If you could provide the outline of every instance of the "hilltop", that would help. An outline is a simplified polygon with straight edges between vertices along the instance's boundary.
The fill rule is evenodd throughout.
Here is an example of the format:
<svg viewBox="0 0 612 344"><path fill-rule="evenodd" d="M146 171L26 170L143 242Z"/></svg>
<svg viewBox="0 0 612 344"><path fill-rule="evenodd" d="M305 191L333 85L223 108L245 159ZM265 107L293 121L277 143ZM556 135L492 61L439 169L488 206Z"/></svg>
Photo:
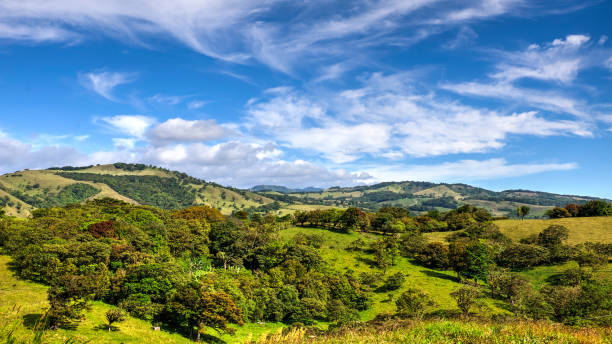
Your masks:
<svg viewBox="0 0 612 344"><path fill-rule="evenodd" d="M526 205L531 207L531 217L542 217L545 211L554 206L563 206L570 203L582 204L596 198L584 196L564 195L526 190L509 190L497 192L464 184L452 184L408 181L400 182L386 182L368 186L296 189L274 185L259 185L247 190L224 186L192 177L184 173L142 164L117 163L113 164L78 167L52 167L45 170L24 170L0 176L0 205L9 215L28 217L35 208L59 206L107 197L117 199L134 204L150 205L166 209L177 209L193 205L206 204L218 209L226 215L239 210L251 212L272 212L282 214L315 208L337 207L342 208L354 206L373 211L383 206L397 206L406 208L416 214L435 209L443 211L453 209L462 204L469 204L486 208L497 216L514 216L516 207Z"/></svg>
<svg viewBox="0 0 612 344"><path fill-rule="evenodd" d="M227 214L237 210L265 205L274 202L270 198L247 191L226 187L189 176L184 173L141 164L114 163L116 164L76 167L54 167L44 170L24 170L0 176L0 207L4 207L8 214L22 217L29 216L32 210L43 207L62 206L67 204L108 197L134 204L151 205L166 209L177 209L193 205L206 204L216 208Z"/></svg>

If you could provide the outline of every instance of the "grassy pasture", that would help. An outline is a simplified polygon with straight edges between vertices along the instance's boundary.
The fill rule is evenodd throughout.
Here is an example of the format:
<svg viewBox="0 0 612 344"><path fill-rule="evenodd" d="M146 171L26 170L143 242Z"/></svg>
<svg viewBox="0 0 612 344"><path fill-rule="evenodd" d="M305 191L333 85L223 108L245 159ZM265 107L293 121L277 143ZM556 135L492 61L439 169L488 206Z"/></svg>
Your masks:
<svg viewBox="0 0 612 344"><path fill-rule="evenodd" d="M532 234L537 234L550 225L561 225L569 229L569 233L568 244L576 244L588 241L595 242L612 242L612 217L577 217L575 218L551 219L533 219L517 220L513 219L496 221L495 223L499 226L501 231L515 241L517 241Z"/></svg>
<svg viewBox="0 0 612 344"><path fill-rule="evenodd" d="M567 243L573 245L589 241L607 243L612 242L612 217L578 217L574 218L552 219L527 219L523 220L513 219L495 221L495 224L500 227L500 231L516 242L531 235L539 233L546 228L552 225L561 225L565 227L569 230L569 237ZM447 237L455 232L434 232L423 234L430 241L436 241L445 242Z"/></svg>
<svg viewBox="0 0 612 344"><path fill-rule="evenodd" d="M461 287L454 272L434 270L417 265L407 258L398 257L395 265L390 267L385 274L385 278L398 272L402 272L406 277L406 281L400 289L391 292L373 293L372 298L372 307L361 313L362 320L370 320L380 313L393 313L395 309L395 299L410 287L420 288L430 295L437 304L436 309L452 311L457 309L455 302L451 297L450 293ZM324 260L341 272L347 272L351 271L357 276L363 272L381 272L373 265L374 259L372 254L365 252L356 252L344 250L351 242L360 238L369 243L379 239L379 235L368 233L354 233L346 234L315 228L292 227L281 232L281 239L290 240L298 233L323 235L325 240L319 252ZM490 299L483 299L487 307L482 311L490 314L507 313L507 311L497 306L497 301Z"/></svg>

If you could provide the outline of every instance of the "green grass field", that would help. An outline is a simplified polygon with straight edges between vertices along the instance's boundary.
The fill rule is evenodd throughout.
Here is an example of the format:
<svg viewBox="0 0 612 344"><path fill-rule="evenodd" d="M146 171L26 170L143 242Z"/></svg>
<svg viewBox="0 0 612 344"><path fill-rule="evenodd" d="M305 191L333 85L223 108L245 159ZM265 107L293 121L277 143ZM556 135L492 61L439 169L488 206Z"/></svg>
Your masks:
<svg viewBox="0 0 612 344"><path fill-rule="evenodd" d="M565 227L569 230L569 236L567 243L573 245L589 241L607 243L612 242L612 217L578 217L576 218L550 219L527 219L523 220L513 219L495 221L495 224L499 226L501 232L509 237L516 242L531 235L539 233L546 228L552 225L561 225ZM430 241L436 241L445 242L447 237L455 232L433 232L423 234Z"/></svg>
<svg viewBox="0 0 612 344"><path fill-rule="evenodd" d="M515 241L517 241L532 234L537 234L550 225L562 225L569 229L569 233L568 244L576 244L588 241L595 242L612 242L612 217L579 217L575 218L551 219L502 220L494 222L499 226L501 231Z"/></svg>
<svg viewBox="0 0 612 344"><path fill-rule="evenodd" d="M434 270L417 265L406 258L398 257L395 265L387 270L385 277L401 272L407 276L406 281L400 289L390 292L374 293L372 299L373 304L371 308L361 313L362 320L370 320L380 313L393 313L395 309L395 300L402 292L411 287L421 288L435 300L438 309L453 311L457 309L455 302L451 297L450 293L461 287L454 272ZM373 255L363 252L352 252L344 249L353 241L360 238L369 243L381 237L370 233L352 233L348 234L332 232L324 229L312 228L292 227L281 232L281 237L287 240L294 237L297 233L312 234L322 234L325 238L325 242L319 251L324 260L332 264L335 269L344 272L353 271L357 277L362 272L379 272L379 269L371 265L373 261ZM488 314L507 313L507 311L497 306L497 301L490 299L484 299L486 306L482 311Z"/></svg>

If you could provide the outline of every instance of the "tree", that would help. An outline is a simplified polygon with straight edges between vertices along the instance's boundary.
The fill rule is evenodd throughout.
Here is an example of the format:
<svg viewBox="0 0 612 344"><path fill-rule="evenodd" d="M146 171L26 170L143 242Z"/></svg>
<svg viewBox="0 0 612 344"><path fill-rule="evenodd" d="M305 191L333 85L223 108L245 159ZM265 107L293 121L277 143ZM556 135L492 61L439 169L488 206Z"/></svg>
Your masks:
<svg viewBox="0 0 612 344"><path fill-rule="evenodd" d="M379 289L378 291L391 291L399 289L405 280L405 275L401 272L399 272L395 274L388 277L385 282Z"/></svg>
<svg viewBox="0 0 612 344"><path fill-rule="evenodd" d="M612 206L606 202L601 200L592 200L579 207L578 216L583 217L606 216L612 215Z"/></svg>
<svg viewBox="0 0 612 344"><path fill-rule="evenodd" d="M492 264L491 251L488 246L478 241L472 241L467 243L459 241L454 241L449 248L449 263L450 265L460 277L470 278L476 280L485 280L490 266Z"/></svg>
<svg viewBox="0 0 612 344"><path fill-rule="evenodd" d="M553 208L546 211L546 216L547 216L552 219L557 218L564 218L571 217L572 215L566 208L556 207Z"/></svg>
<svg viewBox="0 0 612 344"><path fill-rule="evenodd" d="M549 254L549 250L541 246L526 244L516 244L505 249L498 255L496 260L499 265L513 269L523 269L539 265L548 260Z"/></svg>
<svg viewBox="0 0 612 344"><path fill-rule="evenodd" d="M353 230L363 231L369 224L368 218L366 214L358 208L354 207L349 208L340 216L339 221L341 223L342 227L345 232L349 232Z"/></svg>
<svg viewBox="0 0 612 344"><path fill-rule="evenodd" d="M437 242L433 242L426 245L423 249L417 256L417 260L422 264L427 267L434 268L440 268L442 269L448 267L449 263L448 258L449 253L449 249L443 243Z"/></svg>
<svg viewBox="0 0 612 344"><path fill-rule="evenodd" d="M521 218L521 219L525 219L523 218L528 215L530 211L530 207L526 206L520 206L518 207L517 208L517 216Z"/></svg>
<svg viewBox="0 0 612 344"><path fill-rule="evenodd" d="M65 273L55 279L47 294L50 307L47 313L48 326L53 329L71 327L76 323L81 320L83 311L88 307L87 302L88 292L84 286L86 277L76 275L69 273Z"/></svg>
<svg viewBox="0 0 612 344"><path fill-rule="evenodd" d="M478 299L481 297L481 293L477 288L469 286L464 286L459 289L455 291L450 294L455 300L459 309L460 309L463 314L465 318L467 318L472 307L478 303Z"/></svg>
<svg viewBox="0 0 612 344"><path fill-rule="evenodd" d="M242 312L235 304L228 294L224 292L215 292L203 291L201 294L197 304L199 325L198 338L198 342L200 339L200 334L202 331L204 326L209 327L220 333L226 333L233 334L236 330L228 326L230 324L237 324L242 326L244 324Z"/></svg>
<svg viewBox="0 0 612 344"><path fill-rule="evenodd" d="M569 231L566 227L559 225L551 225L539 233L537 241L538 245L551 249L560 245L567 239L569 235Z"/></svg>
<svg viewBox="0 0 612 344"><path fill-rule="evenodd" d="M105 317L106 317L108 325L108 330L111 331L113 322L114 323L121 322L125 320L125 316L122 310L117 308L113 308L115 309L111 309L105 313Z"/></svg>
<svg viewBox="0 0 612 344"><path fill-rule="evenodd" d="M567 205L566 204L565 208L571 215L571 216L575 217L579 216L579 212L580 206L576 204L572 203Z"/></svg>
<svg viewBox="0 0 612 344"><path fill-rule="evenodd" d="M435 304L427 294L418 289L414 288L410 288L402 293L396 301L396 314L401 318L421 318L425 312L427 308L432 306Z"/></svg>

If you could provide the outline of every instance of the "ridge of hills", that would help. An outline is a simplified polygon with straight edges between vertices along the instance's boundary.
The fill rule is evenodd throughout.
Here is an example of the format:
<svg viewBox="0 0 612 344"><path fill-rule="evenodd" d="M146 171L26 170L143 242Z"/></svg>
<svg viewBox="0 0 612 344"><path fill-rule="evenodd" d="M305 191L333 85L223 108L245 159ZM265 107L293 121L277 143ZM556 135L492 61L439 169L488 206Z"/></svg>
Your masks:
<svg viewBox="0 0 612 344"><path fill-rule="evenodd" d="M527 190L507 190L498 192L463 184L454 184L406 181L402 182L385 182L366 186L294 189L273 185L259 185L247 190L223 186L192 177L184 173L142 164L115 163L104 165L53 167L43 170L26 170L0 175L0 206L8 215L28 217L35 208L58 206L99 198L110 197L130 203L156 206L167 209L183 208L191 205L206 204L216 208L227 214L240 210L283 213L322 207L346 207L355 206L368 210L375 210L383 206L400 206L417 213L435 209L444 210L453 209L462 204L470 204L488 209L497 216L513 216L517 206L526 205L532 207L532 217L541 217L547 209L572 203L582 204L597 197L566 195Z"/></svg>

